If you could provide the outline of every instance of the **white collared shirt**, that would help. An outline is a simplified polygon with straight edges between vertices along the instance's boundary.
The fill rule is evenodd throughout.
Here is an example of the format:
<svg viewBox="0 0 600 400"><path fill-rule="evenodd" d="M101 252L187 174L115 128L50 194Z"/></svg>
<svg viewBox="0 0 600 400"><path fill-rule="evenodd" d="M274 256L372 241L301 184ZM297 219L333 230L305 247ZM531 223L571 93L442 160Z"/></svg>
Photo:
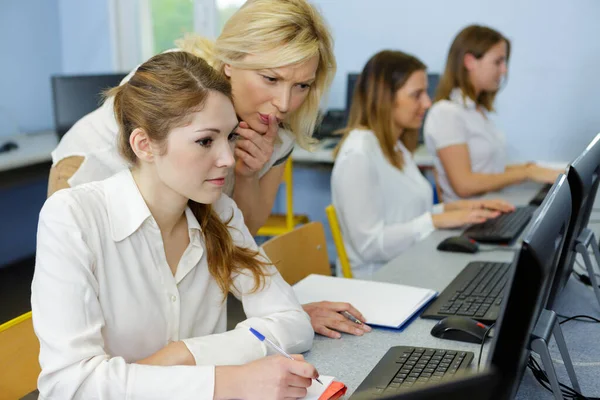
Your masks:
<svg viewBox="0 0 600 400"><path fill-rule="evenodd" d="M130 167L126 161L119 155L117 144L119 130L114 114L114 98L110 97L97 109L77 121L61 139L57 147L52 153L52 161L54 166L63 159L72 156L83 156L84 160L76 172L67 180L71 188L81 184L105 179L110 177L114 174ZM296 140L292 132L280 127L278 134L279 140L274 143L274 149L271 157L258 173L259 178L266 174L273 166L281 164L290 156ZM230 169L223 192L229 196L233 194L235 179L234 170ZM121 84L126 83L133 75L137 69L137 67L122 80ZM178 49L172 49L166 51L181 51Z"/></svg>
<svg viewBox="0 0 600 400"><path fill-rule="evenodd" d="M410 152L398 141L397 150L403 152L404 164L402 171L390 164L385 157L374 133L368 130L354 130L344 141L335 161L331 180L333 205L336 209L345 246L354 276L363 279L367 279L382 266L396 257L417 241L422 239L434 230L431 213L443 210L443 205L433 207L433 188L419 170Z"/></svg>
<svg viewBox="0 0 600 400"><path fill-rule="evenodd" d="M248 331L253 327L290 352L299 353L310 349L314 334L308 315L303 311L290 287L271 266L265 289L250 295L255 280L249 275L241 274L234 277L235 288L239 290L247 319L231 331L226 332L226 303L216 282L208 270L206 250L201 228L190 209L186 210L190 242L179 263L174 277L166 260L161 233L128 169L108 179L58 191L47 200L40 214L35 274L32 285L32 305L34 329L40 341L40 363L42 370L38 383L41 399L214 399L214 365L239 365L267 355L266 347ZM151 355L172 341L183 340L195 358L196 366L167 367L140 365L135 362ZM258 249L232 199L223 195L212 207L224 222L233 215L229 230L237 246Z"/></svg>
<svg viewBox="0 0 600 400"><path fill-rule="evenodd" d="M437 179L442 191L444 202L452 202L460 199L451 186L438 154L439 150L452 145L464 144L468 146L472 173L504 173L507 161L506 154L506 137L494 124L490 119L488 113L478 111L475 102L467 96L463 96L461 88L454 88L450 95L450 100L442 100L435 103L429 111L424 124L424 131L425 143L429 152L434 156L434 165L438 175Z"/></svg>

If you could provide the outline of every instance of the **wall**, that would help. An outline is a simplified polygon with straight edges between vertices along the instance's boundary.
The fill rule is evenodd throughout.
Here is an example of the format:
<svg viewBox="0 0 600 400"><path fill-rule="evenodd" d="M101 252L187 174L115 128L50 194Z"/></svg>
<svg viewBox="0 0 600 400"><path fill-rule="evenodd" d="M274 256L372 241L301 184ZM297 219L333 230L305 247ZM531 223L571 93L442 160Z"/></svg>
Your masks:
<svg viewBox="0 0 600 400"><path fill-rule="evenodd" d="M50 76L61 71L61 48L58 5L58 0L1 0L0 5L0 46L3 54L0 66L0 137L18 133L46 129L53 125L53 118L51 102Z"/></svg>
<svg viewBox="0 0 600 400"><path fill-rule="evenodd" d="M474 22L494 27L510 38L514 46L509 68L509 83L497 98L498 122L507 135L512 157L516 159L569 160L575 157L600 129L600 51L600 25L596 22L600 11L600 2L596 0L506 0L502 2L474 0L368 0L312 0L320 9L332 28L339 69L330 97L329 106L342 108L345 103L346 73L361 70L369 57L377 51L388 48L398 49L414 54L423 60L432 72L442 71L451 41L461 28Z"/></svg>
<svg viewBox="0 0 600 400"><path fill-rule="evenodd" d="M110 8L109 0L82 1L78 0L58 0L60 16L60 36L62 47L62 74L89 74L109 72L114 72L115 61L113 56L112 47Z"/></svg>

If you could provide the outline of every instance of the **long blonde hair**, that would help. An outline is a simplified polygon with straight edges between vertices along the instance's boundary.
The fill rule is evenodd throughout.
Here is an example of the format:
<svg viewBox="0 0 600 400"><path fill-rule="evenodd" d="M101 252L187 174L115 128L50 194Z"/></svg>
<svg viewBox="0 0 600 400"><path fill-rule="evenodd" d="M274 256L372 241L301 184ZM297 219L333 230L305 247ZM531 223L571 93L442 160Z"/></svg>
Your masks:
<svg viewBox="0 0 600 400"><path fill-rule="evenodd" d="M304 0L248 0L226 23L220 36L214 41L195 35L188 35L175 43L178 47L201 57L216 69L222 72L225 64L244 69L253 69L276 68L299 63L318 55L319 61L315 80L305 101L289 118L283 126L292 132L300 145L307 149L314 141L311 136L318 121L320 103L331 84L337 68L333 50L333 40L323 18L314 6ZM251 63L243 61L248 54L266 55L259 60Z"/></svg>
<svg viewBox="0 0 600 400"><path fill-rule="evenodd" d="M347 127L340 131L344 136L334 151L334 157L336 157L342 145L351 132L356 129L369 129L375 134L384 155L389 162L399 169L403 169L404 161L401 153L395 151L395 130L393 118L393 109L396 92L402 87L414 72L425 70L426 66L418 58L399 51L383 50L371 57L360 74L356 83L352 99ZM414 129L405 129L400 138L401 141L409 151L414 152L417 146L418 131Z"/></svg>
<svg viewBox="0 0 600 400"><path fill-rule="evenodd" d="M137 128L143 129L152 141L164 146L167 136L172 129L185 124L191 113L201 109L211 91L220 93L232 99L231 86L223 76L212 68L203 59L186 52L166 52L153 57L140 66L128 82L107 91L106 98L114 97L114 113L119 129L118 145L121 155L133 165L137 165L137 157L130 145L130 134ZM254 292L264 286L266 271L258 253L247 248L236 246L228 229L228 221L224 223L209 204L202 204L189 200L189 206L200 224L205 241L209 271L225 295L233 288L232 275L248 270L254 277Z"/></svg>
<svg viewBox="0 0 600 400"><path fill-rule="evenodd" d="M510 56L511 42L499 32L491 28L477 25L471 25L463 29L455 38L450 48L448 55L445 69L437 88L435 98L436 102L444 99L449 100L451 92L455 88L460 88L464 96L471 98L476 104L483 107L488 111L493 111L493 106L497 91L483 91L476 97L475 90L469 79L468 71L464 65L464 58L466 54L471 54L478 59L484 56L487 51L495 45L503 41L507 43L507 63Z"/></svg>

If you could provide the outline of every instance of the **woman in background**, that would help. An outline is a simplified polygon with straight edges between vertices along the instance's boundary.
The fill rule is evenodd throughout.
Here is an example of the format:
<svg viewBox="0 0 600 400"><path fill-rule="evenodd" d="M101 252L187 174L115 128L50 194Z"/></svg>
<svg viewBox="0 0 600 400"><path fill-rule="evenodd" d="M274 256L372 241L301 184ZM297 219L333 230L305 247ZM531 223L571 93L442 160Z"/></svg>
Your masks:
<svg viewBox="0 0 600 400"><path fill-rule="evenodd" d="M426 66L416 58L399 51L383 51L376 54L368 61L358 79L353 97L348 124L341 142L335 153L336 157L332 175L333 203L337 211L343 236L353 273L357 278L368 278L382 266L436 229L460 227L467 224L483 222L513 208L510 204L499 200L461 201L433 206L433 190L431 184L423 177L414 160L412 153L416 147L417 137L425 112L432 105L427 93Z"/></svg>
<svg viewBox="0 0 600 400"><path fill-rule="evenodd" d="M255 234L268 218L283 176L285 162L290 155L296 142L305 147L312 142L311 136L316 123L320 102L330 85L336 70L332 38L323 18L313 6L305 0L248 0L226 23L220 36L214 41L192 35L177 43L179 48L203 58L214 68L224 74L232 85L235 111L241 122L235 132L240 136L235 149L236 164L227 177L223 192L234 199L251 234ZM113 110L113 100L110 96L103 106L81 119L68 131L52 154L53 166L50 173L49 195L60 189L106 178L128 167L127 161L120 156L117 150L117 137L118 129ZM363 316L348 303L319 302L304 305L316 332L330 337L341 338L339 331L359 335L370 329L365 325L358 325L343 317L338 311L348 311L364 322Z"/></svg>
<svg viewBox="0 0 600 400"><path fill-rule="evenodd" d="M499 32L487 27L473 25L465 28L457 35L449 51L446 66L438 87L435 102L429 111L424 127L425 142L429 152L435 156L434 162L437 183L444 201L452 201L479 195L528 180L544 183L553 183L560 172L540 167L533 163L513 165L507 165L505 136L489 118L494 109L494 101L503 79L507 73L507 65L510 55L510 41Z"/></svg>

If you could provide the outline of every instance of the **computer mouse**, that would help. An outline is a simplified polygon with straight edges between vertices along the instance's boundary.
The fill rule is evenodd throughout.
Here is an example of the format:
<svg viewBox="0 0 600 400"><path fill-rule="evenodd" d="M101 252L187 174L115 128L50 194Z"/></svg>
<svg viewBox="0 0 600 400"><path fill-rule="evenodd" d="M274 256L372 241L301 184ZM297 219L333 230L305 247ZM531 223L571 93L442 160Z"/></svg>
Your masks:
<svg viewBox="0 0 600 400"><path fill-rule="evenodd" d="M7 152L14 150L18 148L18 145L14 142L9 141L0 146L0 153Z"/></svg>
<svg viewBox="0 0 600 400"><path fill-rule="evenodd" d="M468 253L475 253L479 250L479 246L477 242L467 237L463 236L454 236L452 237L448 237L438 244L437 249L441 251L455 252Z"/></svg>
<svg viewBox="0 0 600 400"><path fill-rule="evenodd" d="M449 316L439 321L431 330L431 335L438 338L474 343L481 344L488 326L468 317L456 316Z"/></svg>

